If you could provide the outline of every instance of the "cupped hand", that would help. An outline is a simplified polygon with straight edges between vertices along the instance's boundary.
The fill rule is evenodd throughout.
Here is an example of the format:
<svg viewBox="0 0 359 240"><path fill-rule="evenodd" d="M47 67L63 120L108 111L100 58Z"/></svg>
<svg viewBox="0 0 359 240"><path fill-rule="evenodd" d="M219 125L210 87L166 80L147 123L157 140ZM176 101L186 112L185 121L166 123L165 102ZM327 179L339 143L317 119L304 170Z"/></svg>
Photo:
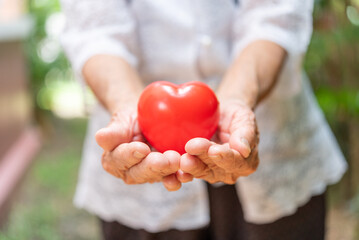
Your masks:
<svg viewBox="0 0 359 240"><path fill-rule="evenodd" d="M190 181L192 177L203 179L209 183L222 182L229 184L234 184L239 177L249 175L255 171L259 163L257 146L259 142L259 135L255 118L255 115L250 107L241 102L227 102L221 104L221 110L219 126L216 140L212 141L202 138L196 138L192 139L186 144L185 149L187 153L183 155L180 160L180 170L177 174L177 178L182 182Z"/></svg>
<svg viewBox="0 0 359 240"><path fill-rule="evenodd" d="M137 113L134 107L129 109L118 111L114 113L108 126L99 130L96 134L96 141L104 150L101 161L103 167L106 171L114 176L122 179L127 184L137 184L158 182L162 181L167 190L175 191L181 188L181 182L176 178L176 173L179 169L180 154L174 151L167 151L163 153L156 152L152 152L149 146L145 143L137 122Z"/></svg>

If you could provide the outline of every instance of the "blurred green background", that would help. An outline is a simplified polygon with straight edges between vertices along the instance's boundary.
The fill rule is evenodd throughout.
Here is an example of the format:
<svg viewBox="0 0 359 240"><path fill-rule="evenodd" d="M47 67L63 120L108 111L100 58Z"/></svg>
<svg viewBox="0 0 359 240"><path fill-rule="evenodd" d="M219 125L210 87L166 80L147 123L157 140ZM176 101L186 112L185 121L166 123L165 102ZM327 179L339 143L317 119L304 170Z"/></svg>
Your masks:
<svg viewBox="0 0 359 240"><path fill-rule="evenodd" d="M81 86L74 80L73 74L60 46L58 38L65 19L60 12L60 6L58 0L29 0L28 9L35 19L35 27L26 43L26 50L29 62L35 117L45 135L45 143L20 192L13 209L7 231L0 234L0 239L77 239L99 239L96 219L85 212L75 209L72 205L72 196L74 192L81 152L81 147L87 124L85 107L94 102L89 93L83 97ZM314 19L314 32L305 61L304 66L310 78L319 103L323 110L333 130L350 165L350 169L340 183L330 188L329 203L335 214L330 217L336 219L346 218L353 229L353 235L343 240L359 239L359 228L357 218L359 211L359 86L359 0L316 0L315 4Z"/></svg>

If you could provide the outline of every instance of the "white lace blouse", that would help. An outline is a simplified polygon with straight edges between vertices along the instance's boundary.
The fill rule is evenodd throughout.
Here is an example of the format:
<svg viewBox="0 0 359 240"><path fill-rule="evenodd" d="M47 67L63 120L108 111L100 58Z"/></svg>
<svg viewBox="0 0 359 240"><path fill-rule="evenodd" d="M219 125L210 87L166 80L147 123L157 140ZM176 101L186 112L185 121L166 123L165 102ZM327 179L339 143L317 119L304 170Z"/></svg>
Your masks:
<svg viewBox="0 0 359 240"><path fill-rule="evenodd" d="M237 4L232 0L219 1L215 0L105 0L62 0L63 10L67 17L67 27L62 39L63 45L76 72L81 73L82 66L92 56L98 54L108 54L120 56L136 67L146 84L159 80L164 80L180 83L196 80L203 81L215 89L231 60L249 43L258 39L270 40L284 47L288 51L289 56L275 88L269 97L257 107L256 114L261 135L259 149L259 153L261 161L258 170L252 176L240 178L236 184L237 192L244 209L244 215L247 221L257 223L267 223L295 212L299 205L303 205L314 195L323 193L327 185L337 182L346 170L347 165L328 125L316 102L307 79L301 68L302 60L309 42L312 30L312 14L313 0L241 0ZM102 150L95 142L94 133L109 122L110 115L99 105L92 114L84 147L83 158L75 199L75 204L106 220L116 220L132 228L142 228L152 232L161 231L171 228L184 229L193 229L205 226L209 223L209 210L205 183L199 180L184 184L182 189L176 192L167 192L161 184L127 185L104 171L100 162Z"/></svg>

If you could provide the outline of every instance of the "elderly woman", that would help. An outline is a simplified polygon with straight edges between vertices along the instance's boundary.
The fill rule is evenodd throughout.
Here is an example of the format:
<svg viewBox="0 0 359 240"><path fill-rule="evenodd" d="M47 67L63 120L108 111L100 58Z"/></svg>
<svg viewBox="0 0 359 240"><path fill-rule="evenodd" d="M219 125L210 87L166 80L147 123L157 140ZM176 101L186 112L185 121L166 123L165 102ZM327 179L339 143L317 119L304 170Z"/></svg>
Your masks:
<svg viewBox="0 0 359 240"><path fill-rule="evenodd" d="M327 185L337 182L346 170L346 163L324 118L316 103L307 78L301 69L302 59L311 37L313 0L243 0L237 1L193 0L131 0L62 0L63 10L67 17L67 27L63 37L63 44L74 69L93 91L99 102L90 119L75 201L76 205L100 217L104 239L324 239L325 203L324 195ZM144 87L157 80L164 80L179 84L189 81L203 81L214 89L220 102L220 120L216 143L199 137L191 140L185 145L186 153L182 155L174 151L158 153L145 143L137 122L137 102Z"/></svg>

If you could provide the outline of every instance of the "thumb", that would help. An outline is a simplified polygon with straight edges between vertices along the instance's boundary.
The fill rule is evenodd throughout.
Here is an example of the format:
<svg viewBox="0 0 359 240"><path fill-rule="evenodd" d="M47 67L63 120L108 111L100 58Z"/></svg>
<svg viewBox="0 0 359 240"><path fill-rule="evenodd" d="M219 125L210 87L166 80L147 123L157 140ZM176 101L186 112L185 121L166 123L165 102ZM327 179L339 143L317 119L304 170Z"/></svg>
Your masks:
<svg viewBox="0 0 359 240"><path fill-rule="evenodd" d="M253 113L253 118L252 116L248 116L248 118L244 121L241 119L233 130L232 134L230 136L229 143L231 148L236 150L245 158L249 157L251 153L253 148L258 144L259 140L258 136L259 134L257 128L256 122Z"/></svg>
<svg viewBox="0 0 359 240"><path fill-rule="evenodd" d="M96 132L95 138L99 146L105 150L106 151L110 151L114 150L117 146L123 143L127 143L130 142L133 136L132 126L131 121L125 121L122 119L113 118L107 127L101 129Z"/></svg>

